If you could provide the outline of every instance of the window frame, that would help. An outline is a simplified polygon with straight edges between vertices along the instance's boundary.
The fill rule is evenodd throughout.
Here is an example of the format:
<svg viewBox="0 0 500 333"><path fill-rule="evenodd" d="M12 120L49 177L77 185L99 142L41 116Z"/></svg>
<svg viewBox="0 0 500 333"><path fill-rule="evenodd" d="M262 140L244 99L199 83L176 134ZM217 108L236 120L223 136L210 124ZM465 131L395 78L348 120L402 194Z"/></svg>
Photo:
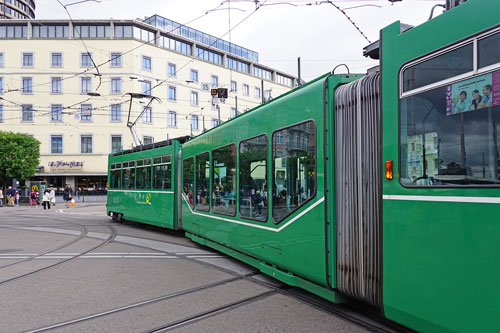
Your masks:
<svg viewBox="0 0 500 333"><path fill-rule="evenodd" d="M167 65L167 73L168 77L171 77L176 78L177 76L177 67L175 63L168 62ZM173 67L173 74L170 73L170 71Z"/></svg>
<svg viewBox="0 0 500 333"><path fill-rule="evenodd" d="M141 69L144 70L148 71L152 71L152 57L150 56L142 55L141 62ZM149 69L146 65L145 61L148 61L149 63Z"/></svg>
<svg viewBox="0 0 500 333"><path fill-rule="evenodd" d="M110 122L117 123L119 123L123 121L122 118L122 104L120 103L113 103L115 104L110 104ZM113 107L118 107L119 110L118 117L119 115L118 119L113 119Z"/></svg>
<svg viewBox="0 0 500 333"><path fill-rule="evenodd" d="M122 52L117 52L111 51L110 54L110 68L122 68L123 66L123 56ZM119 64L115 64L112 62L117 61L118 58L119 60ZM119 54L121 55L117 57L113 57L114 54Z"/></svg>
<svg viewBox="0 0 500 333"><path fill-rule="evenodd" d="M64 67L64 57L63 52L51 52L50 55L50 67L53 68L60 68ZM61 59L61 64L59 65L54 65L53 60L53 56L55 55L60 55Z"/></svg>
<svg viewBox="0 0 500 333"><path fill-rule="evenodd" d="M195 164L195 157L194 155L182 159L182 196L186 196L186 200L191 210L194 210L194 202L195 204L194 197L194 192L193 195L193 204L190 203L186 193L184 193L184 181L185 177L184 170L184 165L185 161L190 159L192 160L193 168L193 180L192 178L193 184L193 191L194 191L196 187L195 180L196 182L196 178L195 171L196 173Z"/></svg>
<svg viewBox="0 0 500 333"><path fill-rule="evenodd" d="M34 94L33 90L34 84L34 77L32 76L25 76L21 77L21 94ZM26 80L30 80L31 82L30 87L29 85L29 90L25 90L24 87L24 81Z"/></svg>
<svg viewBox="0 0 500 333"><path fill-rule="evenodd" d="M153 188L153 160L150 156L146 158L142 158L135 161L135 189L148 190L154 189ZM138 169L147 168L149 167L150 171L149 183L149 187L138 187L137 180L137 173ZM150 160L148 161L150 161L149 165L146 165L146 161ZM139 162L141 162L140 166Z"/></svg>
<svg viewBox="0 0 500 333"><path fill-rule="evenodd" d="M94 66L93 63L93 59L92 52L80 52L80 67L83 68L90 68ZM88 55L90 63L88 65L84 65L83 60L84 55Z"/></svg>
<svg viewBox="0 0 500 333"><path fill-rule="evenodd" d="M93 134L80 134L80 145L79 143L80 149L80 154L82 154L89 155L94 154L94 145ZM83 148L82 143L83 145L82 139L85 137L90 137L91 139L91 152L83 152Z"/></svg>
<svg viewBox="0 0 500 333"><path fill-rule="evenodd" d="M275 225L278 225L303 208L311 201L317 196L318 190L318 152L319 147L318 142L319 135L318 134L318 127L315 120L312 117L294 124L289 125L285 127L282 127L273 131L271 137L271 175L271 187L275 182L275 177L274 175L275 165L273 149L273 138L276 132L288 129L308 122L312 122L314 124L316 141L315 144L316 148L315 155L315 173L314 177L315 185L314 191L310 198L305 201L299 206L297 208L286 215L279 221L275 221L273 214L274 208L274 204L272 201L272 192L271 195L271 214L272 220ZM269 185L268 190L269 192Z"/></svg>
<svg viewBox="0 0 500 333"><path fill-rule="evenodd" d="M63 104L51 104L50 107L50 113L49 118L50 116L50 122L53 123L58 123L63 122L64 118L63 117L63 111L64 109ZM56 107L60 107L60 119L53 120L53 108Z"/></svg>
<svg viewBox="0 0 500 333"><path fill-rule="evenodd" d="M118 94L122 94L123 90L122 79L122 77L111 77L110 80L110 94L113 95ZM119 90L115 90L114 88L115 88L113 84L115 83L118 82L119 88Z"/></svg>
<svg viewBox="0 0 500 333"><path fill-rule="evenodd" d="M398 144L397 148L398 152L398 170L401 170L401 109L402 99L413 96L438 88L455 83L490 73L500 69L500 62L482 68L478 68L479 61L478 56L478 41L493 35L500 33L500 24L495 26L471 35L442 47L406 61L399 69L398 74L398 106L397 110L398 134ZM471 43L473 44L473 71L456 76L430 84L405 92L403 92L403 71L414 65L419 64L433 58L440 56ZM500 183L497 185L493 184L481 185L477 184L471 185L421 185L416 184L412 185L403 183L400 172L398 172L398 181L401 186L406 189L431 189L436 190L457 189L500 188Z"/></svg>
<svg viewBox="0 0 500 333"><path fill-rule="evenodd" d="M35 113L34 109L33 104L22 104L21 107L21 123L33 123L35 120ZM24 116L25 108L29 108L30 109L29 111L31 114L31 120L24 120ZM26 112L28 111L27 109Z"/></svg>
<svg viewBox="0 0 500 333"><path fill-rule="evenodd" d="M32 51L24 51L26 52L22 52L21 59L21 67L24 68L34 68L35 66L34 61L35 63L35 53ZM31 55L31 65L25 65L24 60L25 55Z"/></svg>
<svg viewBox="0 0 500 333"><path fill-rule="evenodd" d="M58 95L63 94L63 78L59 76L53 76L55 77L51 77L51 86L50 93L52 94L56 94ZM54 82L56 82L59 81L60 89L59 91L55 91L54 88Z"/></svg>
<svg viewBox="0 0 500 333"><path fill-rule="evenodd" d="M211 150L206 150L208 151L203 151L193 156L194 166L194 182L193 187L194 185L193 202L193 209L202 212L213 212L212 201L212 159ZM198 156L202 155L204 154L208 154L209 169L209 173L208 186L209 186L207 196L208 194L208 210L197 209L197 176L197 170Z"/></svg>
<svg viewBox="0 0 500 333"><path fill-rule="evenodd" d="M113 153L117 153L123 150L123 138L122 134L110 134L110 151L113 155ZM113 150L113 138L117 138L118 136L120 139L120 150L115 152Z"/></svg>
<svg viewBox="0 0 500 333"><path fill-rule="evenodd" d="M155 190L164 191L171 191L173 186L173 179L174 177L172 173L173 173L173 165L172 156L171 154L167 154L165 155L153 156L152 159L152 178L151 189ZM170 186L167 188L161 188L155 187L155 167L158 166L162 166L165 165L170 165ZM162 158L166 157L170 158L170 162L165 162L161 161L160 163L155 163L155 159L157 158L164 159Z"/></svg>
<svg viewBox="0 0 500 333"><path fill-rule="evenodd" d="M269 219L269 216L271 212L271 207L269 198L269 165L269 135L266 133L262 133L252 137L246 138L240 141L238 145L238 150L237 154L238 158L237 169L238 173L237 182L238 186L237 189L238 201L237 199L238 205L238 213L240 218L252 221L255 221L263 223L267 223ZM241 190L241 182L240 178L241 174L240 175L241 170L240 165L241 162L240 155L241 144L246 141L254 139L264 135L266 138L266 155L265 178L267 185L267 191L266 191L268 203L267 207L268 211L265 217L265 220L260 220L255 218L247 217L241 215L241 206L240 202Z"/></svg>
<svg viewBox="0 0 500 333"><path fill-rule="evenodd" d="M211 149L210 154L210 203L211 213L224 216L235 217L238 213L238 206L239 195L238 191L239 187L239 167L238 162L239 154L237 150L238 144L237 146L236 141ZM213 188L214 180L213 154L214 151L220 149L232 146L234 144L235 148L236 155L234 159L235 165L236 184L235 185L235 210L233 215L216 212L214 209L212 197Z"/></svg>
<svg viewBox="0 0 500 333"><path fill-rule="evenodd" d="M50 134L50 154L53 155L59 155L64 154L64 138L63 134ZM54 152L52 148L53 148L52 138L61 138L61 152Z"/></svg>
<svg viewBox="0 0 500 333"><path fill-rule="evenodd" d="M167 114L167 127L172 128L177 128L177 112L175 111L169 110ZM174 123L176 124L170 124L171 116L172 114L173 115Z"/></svg>

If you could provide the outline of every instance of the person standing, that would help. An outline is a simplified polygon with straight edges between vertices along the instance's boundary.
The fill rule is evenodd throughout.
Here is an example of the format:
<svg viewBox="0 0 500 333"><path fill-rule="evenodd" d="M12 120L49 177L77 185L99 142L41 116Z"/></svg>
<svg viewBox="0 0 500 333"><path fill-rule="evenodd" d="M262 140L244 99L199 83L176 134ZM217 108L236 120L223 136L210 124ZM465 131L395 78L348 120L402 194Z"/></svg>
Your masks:
<svg viewBox="0 0 500 333"><path fill-rule="evenodd" d="M72 199L72 190L69 184L67 184L64 190L63 198L66 203L66 208L69 208L70 203Z"/></svg>
<svg viewBox="0 0 500 333"><path fill-rule="evenodd" d="M0 207L3 207L3 201L4 197L3 195L3 191L4 190L0 189Z"/></svg>
<svg viewBox="0 0 500 333"><path fill-rule="evenodd" d="M20 195L18 190L15 190L15 198L16 206L19 206L19 203Z"/></svg>
<svg viewBox="0 0 500 333"><path fill-rule="evenodd" d="M36 199L36 191L34 190L32 190L30 194L30 207L34 207L33 206L34 203L37 208L38 206Z"/></svg>
<svg viewBox="0 0 500 333"><path fill-rule="evenodd" d="M42 200L42 205L45 211L48 208L50 211L50 193L48 189L45 189Z"/></svg>
<svg viewBox="0 0 500 333"><path fill-rule="evenodd" d="M14 206L15 194L15 190L13 194L13 191L12 186L9 186L6 193L7 197L7 201L8 201L7 205L8 207L12 207Z"/></svg>
<svg viewBox="0 0 500 333"><path fill-rule="evenodd" d="M50 200L50 204L53 206L57 205L56 204L55 191L53 187L51 187L50 190L50 195L49 193Z"/></svg>

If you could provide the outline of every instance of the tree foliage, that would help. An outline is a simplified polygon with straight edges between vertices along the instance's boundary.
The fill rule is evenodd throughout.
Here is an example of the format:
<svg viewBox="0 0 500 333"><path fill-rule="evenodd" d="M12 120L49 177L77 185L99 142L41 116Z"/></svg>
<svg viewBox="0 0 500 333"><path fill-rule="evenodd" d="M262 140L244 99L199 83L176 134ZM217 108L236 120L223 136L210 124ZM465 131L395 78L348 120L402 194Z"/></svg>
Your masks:
<svg viewBox="0 0 500 333"><path fill-rule="evenodd" d="M19 179L24 179L32 177L35 173L39 164L40 152L40 142L37 140L25 134L9 132L4 132L0 131L0 179L10 179L14 178Z"/></svg>

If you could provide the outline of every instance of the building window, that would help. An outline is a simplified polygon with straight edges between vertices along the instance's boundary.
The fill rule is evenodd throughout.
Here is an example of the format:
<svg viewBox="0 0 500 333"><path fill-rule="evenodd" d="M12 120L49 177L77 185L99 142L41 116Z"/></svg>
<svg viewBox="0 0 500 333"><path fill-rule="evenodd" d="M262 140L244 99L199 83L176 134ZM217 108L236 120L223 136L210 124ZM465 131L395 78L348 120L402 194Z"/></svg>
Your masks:
<svg viewBox="0 0 500 333"><path fill-rule="evenodd" d="M62 67L63 65L63 57L62 53L51 53L51 67Z"/></svg>
<svg viewBox="0 0 500 333"><path fill-rule="evenodd" d="M112 52L110 55L110 67L122 67L122 53L118 52Z"/></svg>
<svg viewBox="0 0 500 333"><path fill-rule="evenodd" d="M176 77L176 66L175 64L169 63L168 66L168 75L171 77Z"/></svg>
<svg viewBox="0 0 500 333"><path fill-rule="evenodd" d="M143 94L150 96L151 94L152 87L151 85L151 81L143 81L142 84L142 90Z"/></svg>
<svg viewBox="0 0 500 333"><path fill-rule="evenodd" d="M143 144L145 145L149 145L154 143L154 138L151 136L143 136Z"/></svg>
<svg viewBox="0 0 500 333"><path fill-rule="evenodd" d="M0 77L0 94L3 93L3 79L4 78Z"/></svg>
<svg viewBox="0 0 500 333"><path fill-rule="evenodd" d="M142 61L142 69L151 71L152 69L152 64L151 57L143 56Z"/></svg>
<svg viewBox="0 0 500 333"><path fill-rule="evenodd" d="M254 97L257 98L261 98L261 89L257 87L255 87L254 92Z"/></svg>
<svg viewBox="0 0 500 333"><path fill-rule="evenodd" d="M235 81L231 81L231 92L237 92L237 82Z"/></svg>
<svg viewBox="0 0 500 333"><path fill-rule="evenodd" d="M199 104L199 99L198 92L191 91L191 105L194 106L198 106Z"/></svg>
<svg viewBox="0 0 500 333"><path fill-rule="evenodd" d="M168 89L168 100L171 101L176 101L176 87L174 86L169 86Z"/></svg>
<svg viewBox="0 0 500 333"><path fill-rule="evenodd" d="M22 93L27 94L32 94L33 92L33 78L31 77L23 77L22 80Z"/></svg>
<svg viewBox="0 0 500 333"><path fill-rule="evenodd" d="M171 127L177 127L177 113L174 111L169 111L168 114L168 126Z"/></svg>
<svg viewBox="0 0 500 333"><path fill-rule="evenodd" d="M3 105L0 104L0 122L3 122Z"/></svg>
<svg viewBox="0 0 500 333"><path fill-rule="evenodd" d="M249 85L247 84L243 84L242 89L243 89L242 93L244 94L242 95L249 96Z"/></svg>
<svg viewBox="0 0 500 333"><path fill-rule="evenodd" d="M62 78L60 77L52 77L51 80L51 93L56 94L61 94L62 92Z"/></svg>
<svg viewBox="0 0 500 333"><path fill-rule="evenodd" d="M213 118L212 121L212 127L215 127L219 125L219 123L218 119Z"/></svg>
<svg viewBox="0 0 500 333"><path fill-rule="evenodd" d="M82 94L86 94L92 92L92 82L90 77L81 77L81 92Z"/></svg>
<svg viewBox="0 0 500 333"><path fill-rule="evenodd" d="M23 53L22 56L22 67L33 67L34 65L34 57L33 53Z"/></svg>
<svg viewBox="0 0 500 333"><path fill-rule="evenodd" d="M146 107L143 109L142 122L144 123L151 124L152 122L152 108L150 107Z"/></svg>
<svg viewBox="0 0 500 333"><path fill-rule="evenodd" d="M93 66L92 57L92 53L81 53L81 62L80 66L83 67L91 67Z"/></svg>
<svg viewBox="0 0 500 333"><path fill-rule="evenodd" d="M34 114L33 105L22 105L22 121L25 122L33 122L34 120Z"/></svg>
<svg viewBox="0 0 500 333"><path fill-rule="evenodd" d="M190 74L190 80L193 82L197 83L198 81L198 71L196 70L191 69Z"/></svg>
<svg viewBox="0 0 500 333"><path fill-rule="evenodd" d="M120 152L122 149L122 136L120 135L112 135L111 138L111 152L113 153Z"/></svg>
<svg viewBox="0 0 500 333"><path fill-rule="evenodd" d="M81 121L92 121L92 105L90 104L81 104Z"/></svg>
<svg viewBox="0 0 500 333"><path fill-rule="evenodd" d="M111 121L115 121L117 122L121 121L121 116L122 118L121 112L122 112L121 108L121 104L112 104L111 107Z"/></svg>
<svg viewBox="0 0 500 333"><path fill-rule="evenodd" d="M0 52L0 67L4 67L4 53L2 52Z"/></svg>
<svg viewBox="0 0 500 333"><path fill-rule="evenodd" d="M198 124L199 122L199 117L196 115L192 115L191 118L191 129L194 130L198 130L199 128Z"/></svg>
<svg viewBox="0 0 500 333"><path fill-rule="evenodd" d="M51 154L62 154L63 152L63 139L62 135L51 135Z"/></svg>
<svg viewBox="0 0 500 333"><path fill-rule="evenodd" d="M82 154L86 153L91 154L93 151L93 140L92 135L81 135L81 152Z"/></svg>
<svg viewBox="0 0 500 333"><path fill-rule="evenodd" d="M211 78L211 84L213 88L218 87L218 76L212 75Z"/></svg>
<svg viewBox="0 0 500 333"><path fill-rule="evenodd" d="M62 113L63 109L62 105L51 105L51 110L50 117L51 121L56 122L61 122L62 120Z"/></svg>
<svg viewBox="0 0 500 333"><path fill-rule="evenodd" d="M230 109L230 117L232 118L237 116L237 112L236 108L232 107Z"/></svg>
<svg viewBox="0 0 500 333"><path fill-rule="evenodd" d="M115 78L111 78L111 94L121 94L122 92L122 82L121 77L117 77Z"/></svg>

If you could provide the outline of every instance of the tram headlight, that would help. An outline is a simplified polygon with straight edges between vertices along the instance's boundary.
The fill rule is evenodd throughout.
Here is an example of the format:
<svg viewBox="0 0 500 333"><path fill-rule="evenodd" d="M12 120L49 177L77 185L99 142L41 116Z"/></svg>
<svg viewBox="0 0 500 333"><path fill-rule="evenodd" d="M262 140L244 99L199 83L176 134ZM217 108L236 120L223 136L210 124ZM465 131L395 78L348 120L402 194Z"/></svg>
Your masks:
<svg viewBox="0 0 500 333"><path fill-rule="evenodd" d="M385 178L389 180L392 180L393 178L393 161L391 160L387 160L389 161L385 161Z"/></svg>

